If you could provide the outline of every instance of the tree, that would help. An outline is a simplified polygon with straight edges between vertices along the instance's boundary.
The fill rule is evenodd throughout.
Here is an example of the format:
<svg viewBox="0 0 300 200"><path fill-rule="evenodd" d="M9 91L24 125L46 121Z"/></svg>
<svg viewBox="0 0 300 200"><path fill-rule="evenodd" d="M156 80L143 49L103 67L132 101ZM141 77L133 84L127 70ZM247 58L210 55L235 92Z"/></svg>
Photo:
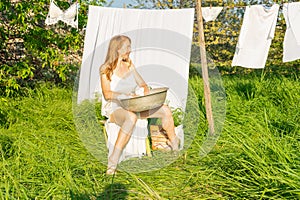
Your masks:
<svg viewBox="0 0 300 200"><path fill-rule="evenodd" d="M83 1L80 2L79 15L79 29L77 30L61 22L55 25L50 26L46 26L44 22L49 9L50 0L37 0L27 1L13 0L15 1L2 0L0 3L0 43L1 47L0 56L0 62L1 66L0 71L0 92L1 96L5 95L10 96L15 94L25 87L33 87L38 81L50 81L57 83L70 81L76 73L81 62L83 47L84 27L87 21L87 11L89 5L102 5L105 0ZM63 10L67 9L70 6L68 2L56 0L57 5Z"/></svg>

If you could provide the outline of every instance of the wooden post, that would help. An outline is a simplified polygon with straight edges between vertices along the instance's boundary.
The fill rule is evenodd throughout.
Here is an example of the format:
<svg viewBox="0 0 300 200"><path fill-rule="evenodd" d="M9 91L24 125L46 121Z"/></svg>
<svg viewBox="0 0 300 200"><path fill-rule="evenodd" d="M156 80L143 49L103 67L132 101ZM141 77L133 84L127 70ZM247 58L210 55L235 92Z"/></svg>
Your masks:
<svg viewBox="0 0 300 200"><path fill-rule="evenodd" d="M214 123L212 111L211 100L210 90L209 81L208 70L206 52L205 44L204 31L202 13L201 7L202 1L200 0L196 0L197 19L198 23L199 44L200 48L201 61L202 71L202 75L204 86L205 105L206 107L206 115L208 122L211 135L215 133L214 128Z"/></svg>

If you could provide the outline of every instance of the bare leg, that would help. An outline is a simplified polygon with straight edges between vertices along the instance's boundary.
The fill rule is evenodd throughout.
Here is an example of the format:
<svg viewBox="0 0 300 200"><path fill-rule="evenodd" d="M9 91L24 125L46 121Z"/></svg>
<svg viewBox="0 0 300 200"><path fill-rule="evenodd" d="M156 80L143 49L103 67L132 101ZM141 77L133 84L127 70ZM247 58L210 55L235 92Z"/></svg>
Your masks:
<svg viewBox="0 0 300 200"><path fill-rule="evenodd" d="M118 109L111 114L110 119L111 122L115 123L120 126L120 131L119 131L117 139L115 143L114 148L112 153L108 159L108 169L107 173L109 174L114 173L118 163L120 157L123 151L131 136L132 132L137 120L137 117L135 113L130 112L123 109Z"/></svg>
<svg viewBox="0 0 300 200"><path fill-rule="evenodd" d="M178 150L179 140L176 136L175 131L174 122L170 108L166 105L161 106L161 107L147 111L144 111L140 113L141 118L161 118L162 120L162 127L166 132L169 139L171 143L169 144L173 150Z"/></svg>

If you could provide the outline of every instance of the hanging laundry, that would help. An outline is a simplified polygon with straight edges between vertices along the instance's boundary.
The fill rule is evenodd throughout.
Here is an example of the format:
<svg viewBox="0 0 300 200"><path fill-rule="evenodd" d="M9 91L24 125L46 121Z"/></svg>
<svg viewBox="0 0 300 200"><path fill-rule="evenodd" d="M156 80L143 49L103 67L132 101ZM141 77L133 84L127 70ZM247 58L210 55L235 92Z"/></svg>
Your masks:
<svg viewBox="0 0 300 200"><path fill-rule="evenodd" d="M295 2L293 3L284 3L283 6L283 13L286 23L286 29L283 46L283 62L288 62L300 59L300 2Z"/></svg>
<svg viewBox="0 0 300 200"><path fill-rule="evenodd" d="M159 74L155 75L151 73L146 73L142 76L147 80L153 80L153 82L163 83L181 95L178 98L185 104L187 97L189 61L182 58L190 58L190 51L192 40L193 32L194 8L180 9L159 10L137 9L128 9L105 7L89 6L89 12L84 44L84 49L80 74L78 94L78 102L88 99L94 98L96 93L101 92L99 72L99 65L105 61L105 53L107 46L100 47L105 44L108 45L107 41L109 41L112 36L120 34L129 33L132 40L132 49L131 58L136 66L156 65L167 66L173 71L180 75L184 79L174 81L161 77L169 77L170 73L163 74L161 69ZM135 51L134 49L149 49L145 50ZM158 49L166 49L169 51L159 51ZM167 52L177 52L175 54ZM184 39L177 39L181 37ZM168 83L170 81L172 85Z"/></svg>
<svg viewBox="0 0 300 200"><path fill-rule="evenodd" d="M212 21L216 20L216 19L220 13L222 11L223 7L202 7L202 15L206 23L207 22Z"/></svg>
<svg viewBox="0 0 300 200"><path fill-rule="evenodd" d="M243 22L240 33L234 56L232 63L232 66L240 66L248 68L264 68L267 59L270 46L272 40L274 36L276 24L279 8L279 4L275 4L271 7L267 8L262 5L247 6L245 12Z"/></svg>
<svg viewBox="0 0 300 200"><path fill-rule="evenodd" d="M73 27L78 29L78 3L76 2L70 6L67 10L63 11L54 3L54 0L51 0L50 5L49 12L46 18L45 22L48 26L49 25L55 24L60 20L69 25Z"/></svg>

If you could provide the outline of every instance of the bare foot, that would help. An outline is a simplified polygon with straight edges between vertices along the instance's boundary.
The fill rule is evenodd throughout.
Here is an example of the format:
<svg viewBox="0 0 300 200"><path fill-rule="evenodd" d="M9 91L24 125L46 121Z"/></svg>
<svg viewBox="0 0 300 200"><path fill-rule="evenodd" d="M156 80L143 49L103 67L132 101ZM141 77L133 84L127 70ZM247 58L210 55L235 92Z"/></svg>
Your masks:
<svg viewBox="0 0 300 200"><path fill-rule="evenodd" d="M180 141L178 137L175 137L172 141L168 141L168 145L172 148L173 151L179 151L179 149Z"/></svg>
<svg viewBox="0 0 300 200"><path fill-rule="evenodd" d="M116 162L115 164L110 158L108 161L108 167L106 173L108 175L112 175L116 174L117 166Z"/></svg>

